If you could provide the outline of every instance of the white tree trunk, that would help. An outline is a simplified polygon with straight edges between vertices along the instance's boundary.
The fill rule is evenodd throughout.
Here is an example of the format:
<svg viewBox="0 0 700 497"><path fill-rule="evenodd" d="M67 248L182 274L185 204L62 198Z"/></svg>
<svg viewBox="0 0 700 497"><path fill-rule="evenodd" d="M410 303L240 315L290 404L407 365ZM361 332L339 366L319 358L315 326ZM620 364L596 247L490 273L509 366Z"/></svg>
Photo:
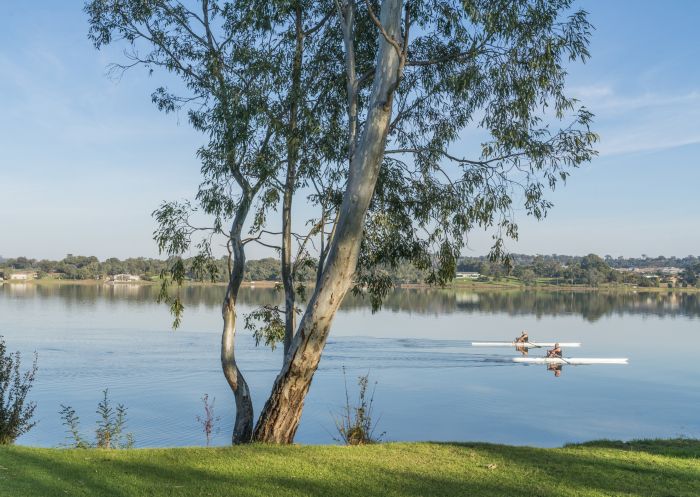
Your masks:
<svg viewBox="0 0 700 497"><path fill-rule="evenodd" d="M244 221L247 216L252 201L252 197L249 191L244 191L244 196L235 217L230 236L233 253L233 264L225 297L222 306L223 328L221 346L221 362L224 375L234 395L236 404L236 416L232 438L232 444L251 442L254 417L251 395L247 384L237 365L235 358L235 337L237 314L237 298L244 276L246 258L241 236Z"/></svg>
<svg viewBox="0 0 700 497"><path fill-rule="evenodd" d="M366 122L350 164L349 177L340 212L337 228L331 243L323 272L292 342L286 363L276 380L271 394L262 411L255 430L254 439L258 441L281 443L291 443L298 427L305 398L318 365L335 315L352 282L357 263L365 218L372 197L383 158L391 117L393 93L398 83L401 64L400 53L380 34L373 88ZM402 0L383 0L379 19L387 34L397 40L401 38Z"/></svg>

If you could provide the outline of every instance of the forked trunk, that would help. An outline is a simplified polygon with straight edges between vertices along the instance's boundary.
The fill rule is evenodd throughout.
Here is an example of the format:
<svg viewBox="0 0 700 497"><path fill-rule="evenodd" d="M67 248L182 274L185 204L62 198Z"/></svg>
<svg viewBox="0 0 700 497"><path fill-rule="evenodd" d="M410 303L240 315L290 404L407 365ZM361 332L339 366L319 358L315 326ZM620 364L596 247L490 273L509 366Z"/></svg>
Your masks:
<svg viewBox="0 0 700 497"><path fill-rule="evenodd" d="M391 115L393 93L398 82L400 66L400 56L397 50L379 34L379 49L370 106L362 135L351 161L347 187L344 195L337 226L320 280L310 300L297 332L294 336L286 362L276 380L271 394L262 411L253 436L256 441L279 443L292 443L301 417L305 397L319 363L333 319L351 283L356 268L365 217L373 194L384 153ZM384 0L381 9L381 23L388 35L396 40L400 40L401 0Z"/></svg>
<svg viewBox="0 0 700 497"><path fill-rule="evenodd" d="M236 416L232 438L232 444L246 443L251 441L254 418L253 417L253 408L249 388L236 363L235 356L235 336L237 315L236 308L238 294L243 280L246 260L244 246L241 240L243 225L249 211L252 199L251 192L246 189L236 214L231 231L230 237L233 254L233 261L226 293L222 307L223 327L221 347L221 362L224 375L234 395L236 404Z"/></svg>
<svg viewBox="0 0 700 497"><path fill-rule="evenodd" d="M223 305L224 330L222 334L221 353L222 370L227 381L234 394L236 406L236 415L232 437L232 443L237 444L250 442L252 435L253 421L253 408L249 388L236 364L234 351L235 347L235 335L236 313L234 300L227 295Z"/></svg>

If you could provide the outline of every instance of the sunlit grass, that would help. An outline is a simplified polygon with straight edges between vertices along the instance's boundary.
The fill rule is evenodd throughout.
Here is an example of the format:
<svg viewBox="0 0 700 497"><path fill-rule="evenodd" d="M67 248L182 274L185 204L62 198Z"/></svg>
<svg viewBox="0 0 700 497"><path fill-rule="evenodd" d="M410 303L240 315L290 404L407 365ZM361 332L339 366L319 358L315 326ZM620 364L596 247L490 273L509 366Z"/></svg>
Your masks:
<svg viewBox="0 0 700 497"><path fill-rule="evenodd" d="M615 442L599 442L556 449L542 449L483 444L398 443L353 447L325 446L276 446L256 445L210 449L196 448L126 450L120 451L39 449L23 447L0 447L0 495L5 496L314 496L552 496L700 496L700 442L687 440L649 441L626 444Z"/></svg>

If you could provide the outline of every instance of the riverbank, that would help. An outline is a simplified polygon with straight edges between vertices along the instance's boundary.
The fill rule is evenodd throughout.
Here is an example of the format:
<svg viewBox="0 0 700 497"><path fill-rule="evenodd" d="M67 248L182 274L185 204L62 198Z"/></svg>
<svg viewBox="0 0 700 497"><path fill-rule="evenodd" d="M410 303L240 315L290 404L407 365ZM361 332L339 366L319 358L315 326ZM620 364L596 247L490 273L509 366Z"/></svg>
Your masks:
<svg viewBox="0 0 700 497"><path fill-rule="evenodd" d="M562 284L554 284L543 282L527 285L518 279L509 277L498 280L483 281L462 279L456 280L444 288L458 290L489 291L532 291L555 292L607 292L628 293L651 292L666 293L670 292L685 293L691 293L700 292L700 287L645 287L627 284L606 283L597 286ZM440 288L423 284L401 284L400 288L413 288L417 289Z"/></svg>
<svg viewBox="0 0 700 497"><path fill-rule="evenodd" d="M404 289L441 290L499 291L532 291L555 292L582 292L637 293L641 292L666 293L670 292L685 293L700 293L700 287L676 287L672 288L662 287L642 287L625 284L605 284L595 287L583 285L558 285L543 283L527 285L514 278L506 278L501 280L494 280L486 282L474 280L457 280L443 287L438 287L420 283L402 283L396 287ZM15 285L37 284L44 285L96 285L123 286L144 285L142 286L160 285L159 281L142 280L125 283L116 283L93 279L79 280L74 280L51 278L42 278L38 279L17 281L5 280L4 284ZM263 288L270 289L282 285L279 281L262 280L258 281L243 281L241 287L246 288ZM184 286L226 286L225 282L207 282L187 281ZM314 284L310 284L310 289Z"/></svg>
<svg viewBox="0 0 700 497"><path fill-rule="evenodd" d="M75 285L88 286L101 285L118 287L139 286L150 286L161 285L160 281L141 280L125 282L114 282L102 280L90 279L81 279L39 278L28 280L5 280L3 284L14 285L26 285L30 284L37 285ZM243 281L241 285L244 288L273 288L281 283L280 282L263 280L264 281ZM224 287L228 285L224 282L194 281L186 281L183 286L219 286Z"/></svg>
<svg viewBox="0 0 700 497"><path fill-rule="evenodd" d="M40 449L17 446L0 447L0 496L46 497L59 496L225 496L410 496L414 497L447 496L497 496L586 497L620 495L689 497L700 495L700 441L677 439L625 443L617 442L596 442L553 449L483 444L394 443L360 447L322 446L277 446L255 445L219 448L145 449L117 451Z"/></svg>

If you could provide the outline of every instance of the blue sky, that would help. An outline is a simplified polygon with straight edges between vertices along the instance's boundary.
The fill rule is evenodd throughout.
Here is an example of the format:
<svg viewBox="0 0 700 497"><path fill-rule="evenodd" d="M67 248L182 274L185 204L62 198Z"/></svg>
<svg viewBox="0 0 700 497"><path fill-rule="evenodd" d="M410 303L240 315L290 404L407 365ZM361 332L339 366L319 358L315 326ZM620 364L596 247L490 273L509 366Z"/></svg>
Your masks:
<svg viewBox="0 0 700 497"><path fill-rule="evenodd" d="M164 81L158 73L149 78L144 70L131 71L118 81L106 76L107 63L120 60L120 50L95 51L86 37L87 25L80 1L5 2L1 9L4 27L0 32L0 210L0 255L58 259L69 253L107 257L158 256L151 236L154 226L150 213L163 200L191 197L199 181L199 165L194 153L203 138L191 130L183 116L161 115L150 102L150 92ZM573 173L566 186L549 196L556 205L545 221L537 223L521 216L521 239L507 246L513 252L536 253L623 255L700 255L700 39L696 24L700 16L700 2L583 1L577 4L590 12L594 26L590 62L570 68L569 89L596 114L595 130L601 135L600 154L591 164ZM491 238L481 232L469 234L470 255L485 254ZM267 255L263 250L251 249L251 258Z"/></svg>

